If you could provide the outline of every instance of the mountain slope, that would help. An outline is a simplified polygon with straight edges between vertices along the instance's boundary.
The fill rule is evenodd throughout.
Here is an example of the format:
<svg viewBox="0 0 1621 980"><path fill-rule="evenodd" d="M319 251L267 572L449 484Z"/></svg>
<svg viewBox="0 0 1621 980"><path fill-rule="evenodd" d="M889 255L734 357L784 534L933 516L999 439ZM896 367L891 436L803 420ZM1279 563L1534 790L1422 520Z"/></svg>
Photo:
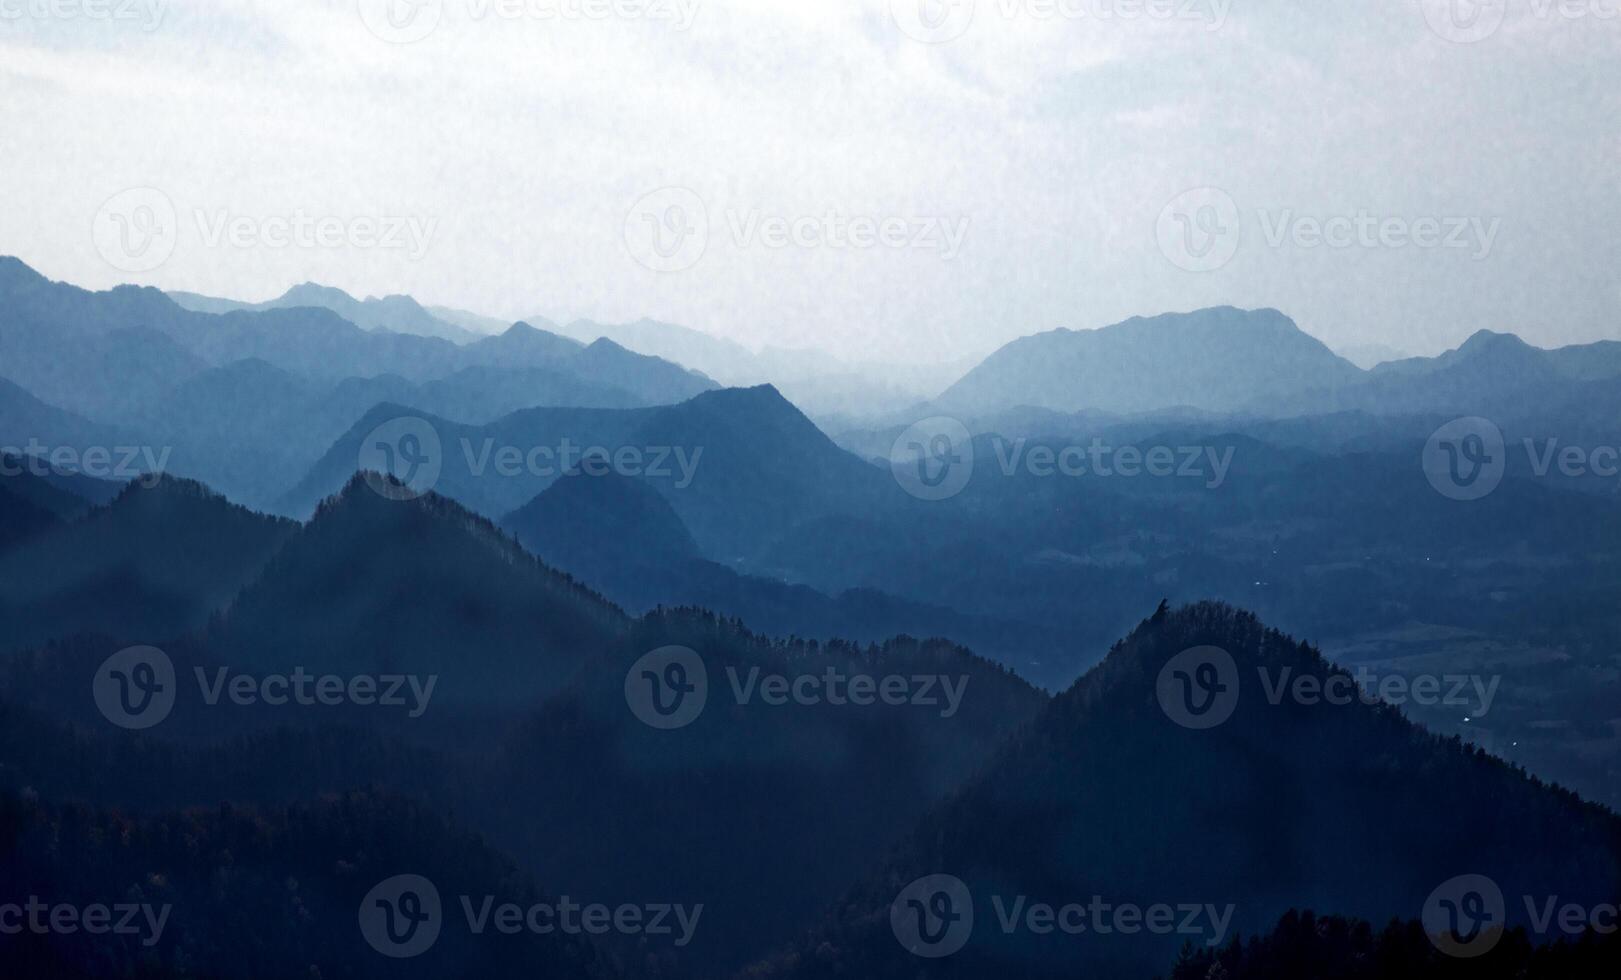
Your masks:
<svg viewBox="0 0 1621 980"><path fill-rule="evenodd" d="M1311 649L1227 607L1207 603L1149 619L997 755L980 775L927 817L888 868L835 907L824 925L790 952L750 973L758 977L1073 977L1081 972L1149 976L1162 969L1185 939L1199 943L1268 928L1290 907L1308 907L1380 921L1417 918L1436 887L1461 874L1488 874L1509 895L1557 896L1580 904L1611 900L1621 887L1621 827L1614 815L1525 776L1468 745L1427 735L1391 707L1313 702L1287 694L1299 677L1321 685L1337 673ZM992 900L1087 904L1095 894L1112 903L1209 903L1234 909L1228 925L1180 935L1071 935L1003 929ZM965 883L976 911L972 933L960 951L940 959L919 959L890 932L890 904L908 883L931 874L951 874ZM1172 719L1178 696L1175 656L1208 645L1228 651L1235 669L1213 668L1231 719L1196 731ZM1510 899L1509 920L1523 923L1523 906ZM1285 692L1274 705L1267 692L1281 683Z"/></svg>
<svg viewBox="0 0 1621 980"><path fill-rule="evenodd" d="M581 463L581 468L560 479L500 522L526 549L554 567L569 570L591 582L610 570L625 569L634 576L646 568L674 565L698 558L699 548L668 502L650 487L632 477L613 472L606 457L595 456Z"/></svg>
<svg viewBox="0 0 1621 980"><path fill-rule="evenodd" d="M305 283L293 287L278 298L260 303L248 303L181 292L168 292L168 296L184 308L198 312L220 314L243 310L257 310L311 307L327 309L368 332L380 330L448 340L460 344L470 342L480 335L435 315L408 296L396 295L358 299L342 290L313 283Z"/></svg>
<svg viewBox="0 0 1621 980"><path fill-rule="evenodd" d="M163 642L201 625L251 579L295 528L290 522L254 514L191 482L165 477L155 483L133 482L114 501L74 522L51 528L0 552L0 611L10 624L0 646L12 650L74 633L100 632L142 642Z"/></svg>
<svg viewBox="0 0 1621 980"><path fill-rule="evenodd" d="M708 557L727 563L757 552L798 522L831 512L854 512L901 495L885 473L838 448L773 388L710 391L676 405L624 410L541 408L516 413L482 426L467 426L394 405L379 406L343 435L277 507L283 513L308 514L316 501L332 493L352 476L362 458L363 441L387 422L414 417L438 438L440 467L434 490L496 520L527 504L590 451L600 451L616 461L614 468L639 477L667 500Z"/></svg>
<svg viewBox="0 0 1621 980"><path fill-rule="evenodd" d="M1181 406L1215 412L1236 411L1257 400L1306 389L1334 389L1355 380L1361 372L1275 310L1244 311L1222 306L1190 313L1137 318L1096 330L1058 330L1021 338L992 354L939 397L938 404L947 410L980 413L1022 406L1068 411L1093 410L1131 414Z"/></svg>
<svg viewBox="0 0 1621 980"><path fill-rule="evenodd" d="M672 364L610 346L594 350L527 326L461 346L439 338L361 329L325 307L296 306L211 314L186 310L156 289L126 286L98 293L47 280L13 258L0 265L0 361L6 377L48 403L96 419L151 405L182 382L205 369L254 358L309 380L336 383L346 378L392 375L419 382L445 378L467 368L545 369L574 374L594 386L626 389L643 404L675 401L715 387L709 380Z"/></svg>
<svg viewBox="0 0 1621 980"><path fill-rule="evenodd" d="M438 699L458 705L531 703L560 687L627 624L624 615L601 598L535 560L491 524L438 495L412 500L387 500L365 477L355 477L283 548L210 631L209 645L232 650L241 663L289 671L299 663L319 663L352 671L440 674Z"/></svg>
<svg viewBox="0 0 1621 980"><path fill-rule="evenodd" d="M25 905L33 895L54 903L116 903L145 906L132 918L137 935L98 935L82 928L20 929L0 945L0 974L11 977L203 976L225 978L290 977L554 977L560 980L591 980L620 975L587 940L564 935L473 935L465 922L457 896L498 896L497 901L533 904L543 898L530 880L476 836L409 802L358 792L301 805L263 810L229 805L139 818L0 792L0 903ZM438 938L412 958L384 955L389 941L379 934L375 950L361 937L370 890L402 873L424 876L441 895Z"/></svg>

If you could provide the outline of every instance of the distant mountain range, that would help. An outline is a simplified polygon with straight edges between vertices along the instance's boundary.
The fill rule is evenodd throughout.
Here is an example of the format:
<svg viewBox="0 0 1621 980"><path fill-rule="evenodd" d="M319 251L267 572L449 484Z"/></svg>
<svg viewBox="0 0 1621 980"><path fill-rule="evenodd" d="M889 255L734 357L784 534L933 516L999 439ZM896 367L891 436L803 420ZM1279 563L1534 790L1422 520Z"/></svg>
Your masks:
<svg viewBox="0 0 1621 980"><path fill-rule="evenodd" d="M213 314L186 310L156 290L127 286L99 294L48 281L15 259L0 258L0 447L25 448L31 440L55 447L161 446L171 471L206 480L252 506L267 507L353 422L379 402L394 401L476 425L523 408L548 405L626 407L674 403L715 387L712 381L661 359L633 353L605 339L587 345L519 323L498 335L463 343L359 327L322 306L291 306Z"/></svg>
<svg viewBox="0 0 1621 980"><path fill-rule="evenodd" d="M1226 307L1130 320L1094 330L1060 330L1024 337L1003 347L941 394L932 408L979 418L1021 409L1120 416L1178 412L1249 418L1283 418L1358 411L1381 415L1477 414L1515 418L1582 413L1582 403L1602 393L1591 384L1621 379L1621 342L1603 342L1543 351L1512 335L1480 330L1457 349L1434 357L1387 360L1364 369L1335 354L1276 310L1246 311Z"/></svg>
<svg viewBox="0 0 1621 980"><path fill-rule="evenodd" d="M249 303L172 290L166 294L184 309L211 314L305 307L327 309L363 329L441 338L460 344L475 340L491 331L476 331L436 315L408 296L369 297L359 300L340 289L312 283L305 283L293 287L276 299L260 303Z"/></svg>
<svg viewBox="0 0 1621 980"><path fill-rule="evenodd" d="M399 419L420 419L430 427L441 447L441 467L433 487L479 513L497 520L525 505L593 450L628 461L615 464L621 472L633 470L668 501L707 556L729 562L753 555L795 523L834 511L851 512L881 495L894 500L900 492L884 472L837 447L777 391L769 387L712 391L674 405L633 409L538 408L517 412L483 425L466 425L393 404L378 405L341 436L281 502L277 512L306 515L350 479L364 450L363 440L379 427Z"/></svg>
<svg viewBox="0 0 1621 980"><path fill-rule="evenodd" d="M1463 504L1434 491L1418 461L1429 432L1461 411L1498 412L1506 433L1621 439L1621 344L1544 351L1486 332L1443 356L1353 368L1275 313L1216 310L1039 337L963 379L970 442L949 448L974 464L955 496L916 497L886 457L916 412L830 438L775 386L725 388L672 362L520 322L469 344L361 327L323 307L196 313L149 289L84 292L0 260L0 443L171 448L167 474L119 482L8 455L0 466L0 883L42 894L140 896L172 904L172 928L148 950L57 937L0 942L3 975L547 976L639 980L1212 975L1214 960L1261 977L1307 921L1384 923L1409 940L1431 890L1460 874L1487 874L1507 890L1593 905L1621 894L1621 823L1553 782L1615 805L1613 596L1621 586L1621 513L1611 492L1540 477L1516 461L1490 496ZM354 917L367 890L398 873L433 877L456 917L460 894L705 904L689 947L622 934L477 940L458 923L425 955L403 963L369 952ZM433 679L421 713L352 704L209 703L195 679L299 672ZM1341 705L1268 694L1284 678L1325 688L1363 667L1388 675L1457 673L1502 682L1492 705ZM110 654L156 643L175 669L173 713L144 732L110 725L87 690ZM1198 906L1198 934L1053 936L1006 909L1092 901ZM1239 695L1226 722L1199 731L1179 723L1160 687L1186 650L1225 650ZM976 902L974 927L951 957L920 959L904 915L954 911L906 888L948 875ZM1197 477L1040 472L1028 460L1095 442L1146 457L1159 446ZM762 694L858 675L929 687L930 699L885 706ZM412 468L423 459L376 433L404 421L439 447L428 493L368 471L380 442ZM684 725L637 701L638 679L695 697L701 668L704 700ZM1036 404L1068 369L1109 405ZM685 652L681 672L659 672L647 658Z"/></svg>
<svg viewBox="0 0 1621 980"><path fill-rule="evenodd" d="M947 410L981 413L1022 406L1064 411L1092 410L1125 414L1177 408L1223 413L1241 412L1273 398L1305 390L1335 391L1359 378L1360 370L1299 329L1289 318L1274 310L1247 311L1221 308L1135 319L1095 330L1058 330L1026 337L1004 346L940 395L938 405Z"/></svg>

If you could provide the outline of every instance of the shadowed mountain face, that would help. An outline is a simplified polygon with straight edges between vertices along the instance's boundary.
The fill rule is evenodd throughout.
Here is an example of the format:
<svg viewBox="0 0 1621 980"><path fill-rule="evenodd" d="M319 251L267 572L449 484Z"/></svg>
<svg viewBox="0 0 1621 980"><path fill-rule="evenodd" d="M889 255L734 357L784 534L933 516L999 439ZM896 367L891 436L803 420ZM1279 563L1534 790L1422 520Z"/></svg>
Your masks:
<svg viewBox="0 0 1621 980"><path fill-rule="evenodd" d="M53 906L118 902L107 926L129 914L129 934L108 936L82 927L45 936L24 927L0 945L0 969L7 977L92 978L114 976L356 977L549 976L596 980L623 975L584 939L557 934L480 938L453 920L415 959L390 958L363 942L355 923L385 914L368 890L402 872L422 876L441 889L439 917L460 915L457 896L500 896L503 902L553 901L475 835L448 825L443 817L406 801L359 793L283 808L215 807L143 818L73 806L50 805L0 791L0 902L26 902L29 896L49 896ZM377 946L387 950L387 921L377 919Z"/></svg>
<svg viewBox="0 0 1621 980"><path fill-rule="evenodd" d="M694 975L716 975L789 938L796 927L862 871L931 804L981 764L1002 736L1033 716L1045 697L1010 673L947 643L900 640L873 647L772 642L700 611L665 612L636 621L528 555L484 521L444 498L390 499L361 478L324 506L203 633L167 646L177 680L176 704L161 726L137 740L111 733L84 696L84 680L118 643L76 638L11 663L2 683L12 711L74 727L46 742L27 736L38 725L0 726L11 780L46 785L73 798L138 800L157 810L198 800L185 767L208 773L216 793L264 802L338 785L376 785L441 802L554 888L573 896L705 903L703 929L676 958ZM418 716L349 708L246 706L206 702L204 681L223 669L234 675L290 674L301 667L313 673L432 676L431 701ZM689 648L707 670L706 705L677 731L654 728L626 694L644 654L673 645ZM857 674L907 685L905 704L850 702L842 685L813 701L779 700L758 686L762 677L804 678L840 686ZM271 724L359 726L367 730L334 755L331 738L274 732ZM779 859L785 837L819 858L785 867ZM124 791L131 767L152 774L138 794ZM396 744L422 750L415 763ZM750 897L780 892L770 903Z"/></svg>
<svg viewBox="0 0 1621 980"><path fill-rule="evenodd" d="M1101 665L1050 704L1034 725L1011 740L983 772L927 817L886 870L835 906L826 924L777 961L750 974L762 977L919 977L1149 975L1185 943L1219 947L1236 932L1268 929L1290 906L1333 908L1374 921L1418 918L1436 887L1462 874L1488 875L1508 895L1560 896L1591 905L1621 895L1621 820L1547 787L1470 746L1429 736L1385 705L1313 703L1289 693L1304 682L1320 691L1338 673L1309 648L1227 607L1208 604L1154 616L1114 649ZM1191 903L1231 912L1229 922L1202 910L1195 930L1092 930L1082 933L1003 913L1022 897L1024 906L1093 902L1092 895L1112 904ZM915 913L906 900L908 884L929 875L948 875L962 884L950 899L952 915L972 911L971 933L948 959L921 960L896 940L911 934L890 922ZM1177 672L1190 676L1209 663L1216 683L1197 691L1206 715L1185 704ZM912 949L926 957L948 937L927 930ZM1528 926L1524 905L1508 908L1509 922ZM1561 826L1557 841L1536 828Z"/></svg>
<svg viewBox="0 0 1621 980"><path fill-rule="evenodd" d="M883 472L838 448L771 387L710 392L677 405L632 410L536 409L515 413L484 426L462 425L392 406L379 406L347 432L278 506L285 513L303 514L350 478L360 461L372 455L367 441L399 419L421 427L428 443L437 443L433 489L489 517L500 519L528 502L591 453L608 460L614 472L638 477L666 499L706 556L726 563L754 553L798 522L832 512L853 513L880 500L895 504L901 492Z"/></svg>
<svg viewBox="0 0 1621 980"><path fill-rule="evenodd" d="M67 512L70 522L60 521L0 551L0 612L9 624L0 646L9 651L81 631L119 636L142 642L160 642L200 626L250 580L294 531L293 523L252 513L192 482L167 478L131 483L114 501L87 513Z"/></svg>
<svg viewBox="0 0 1621 980"><path fill-rule="evenodd" d="M626 569L632 576L647 566L660 567L698 559L699 548L669 503L650 486L634 478L613 472L609 460L596 455L501 521L527 550L556 567L571 569L589 579L613 569Z"/></svg>
<svg viewBox="0 0 1621 980"><path fill-rule="evenodd" d="M1227 413L1306 389L1334 390L1357 379L1361 371L1300 330L1289 318L1274 310L1243 311L1228 307L1135 319L1094 331L1059 330L1023 338L998 350L939 397L938 404L949 410L983 413L1022 405L1065 411L1095 410L1127 414L1179 407Z"/></svg>
<svg viewBox="0 0 1621 980"><path fill-rule="evenodd" d="M354 672L406 672L444 676L438 698L457 706L532 704L561 687L583 663L602 653L623 626L623 614L564 575L540 564L487 521L436 495L409 502L391 500L375 491L380 477L356 477L285 546L214 627L211 643L257 669L291 670L303 659Z"/></svg>

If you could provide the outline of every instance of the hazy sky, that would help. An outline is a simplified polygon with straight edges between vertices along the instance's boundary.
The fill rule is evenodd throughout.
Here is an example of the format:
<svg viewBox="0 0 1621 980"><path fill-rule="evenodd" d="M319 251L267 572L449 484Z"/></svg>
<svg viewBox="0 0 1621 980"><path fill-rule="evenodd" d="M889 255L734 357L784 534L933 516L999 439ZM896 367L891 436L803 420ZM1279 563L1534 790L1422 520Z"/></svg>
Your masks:
<svg viewBox="0 0 1621 980"><path fill-rule="evenodd" d="M5 0L0 0L0 252L18 255L49 276L100 288L123 280L258 300L310 279L362 294L396 292L498 315L672 320L744 341L934 361L984 352L1020 334L1218 304L1279 307L1331 346L1378 343L1430 354L1483 327L1515 331L1544 346L1621 335L1621 0L1359 0L1335 3L1270 0L444 0Z"/></svg>

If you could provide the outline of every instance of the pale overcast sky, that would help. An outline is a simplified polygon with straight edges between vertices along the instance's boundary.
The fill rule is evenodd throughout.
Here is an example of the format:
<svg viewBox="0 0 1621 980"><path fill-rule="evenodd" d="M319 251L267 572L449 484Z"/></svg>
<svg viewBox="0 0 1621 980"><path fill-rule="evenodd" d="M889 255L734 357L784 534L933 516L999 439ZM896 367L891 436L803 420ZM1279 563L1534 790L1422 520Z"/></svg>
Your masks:
<svg viewBox="0 0 1621 980"><path fill-rule="evenodd" d="M125 281L259 300L311 279L364 295L395 292L497 315L671 320L755 345L816 346L879 357L939 360L985 352L1021 334L1217 304L1279 307L1332 347L1377 343L1432 354L1482 327L1515 331L1543 346L1621 336L1621 0L1355 0L650 0L297 0L0 0L0 247L53 277L100 288ZM110 229L143 233L154 216L171 238L136 262L107 258ZM329 219L327 246L296 218Z"/></svg>

